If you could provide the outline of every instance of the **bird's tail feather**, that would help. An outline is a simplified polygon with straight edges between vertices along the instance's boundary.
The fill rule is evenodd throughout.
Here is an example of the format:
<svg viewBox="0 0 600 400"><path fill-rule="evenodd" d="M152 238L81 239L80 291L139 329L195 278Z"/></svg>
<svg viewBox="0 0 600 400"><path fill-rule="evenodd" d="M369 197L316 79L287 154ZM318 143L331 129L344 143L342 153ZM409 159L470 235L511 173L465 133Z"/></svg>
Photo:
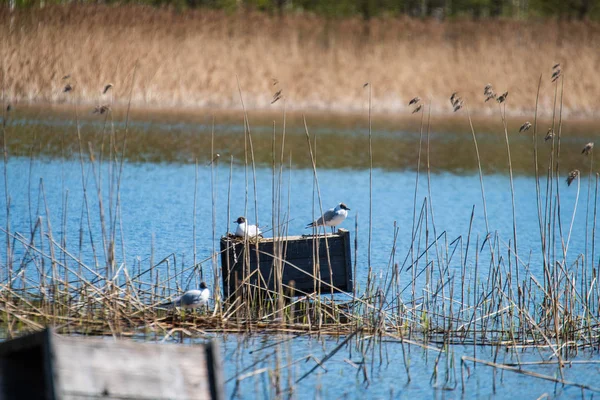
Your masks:
<svg viewBox="0 0 600 400"><path fill-rule="evenodd" d="M161 307L176 307L180 306L181 299L180 298L176 298L176 299L162 303L157 306Z"/></svg>

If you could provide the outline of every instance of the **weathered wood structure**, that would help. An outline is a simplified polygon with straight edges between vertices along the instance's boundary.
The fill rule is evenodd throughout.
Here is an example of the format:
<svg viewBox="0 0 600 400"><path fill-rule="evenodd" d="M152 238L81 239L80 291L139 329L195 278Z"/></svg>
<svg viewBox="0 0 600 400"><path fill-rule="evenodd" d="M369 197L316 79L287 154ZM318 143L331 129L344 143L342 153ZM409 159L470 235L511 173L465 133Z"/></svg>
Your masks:
<svg viewBox="0 0 600 400"><path fill-rule="evenodd" d="M117 399L223 399L223 394L218 347L212 343L193 347L177 345L141 343L131 341L67 336L60 336L46 330L0 344L0 399L75 399L92 398Z"/></svg>
<svg viewBox="0 0 600 400"><path fill-rule="evenodd" d="M334 288L333 292L351 292L353 287L350 232L340 228L337 233L332 235L306 236L290 236L276 239L270 238L263 238L256 242L252 239L247 243L247 251L243 239L226 236L220 240L222 272L223 292L226 298L236 293L236 288L242 282L247 281L253 285L270 290L275 290L275 279L274 266L279 261L282 268L282 284L288 286L292 284L298 293L312 293L315 289L315 276L321 276L316 285L323 294L331 293L331 284Z"/></svg>

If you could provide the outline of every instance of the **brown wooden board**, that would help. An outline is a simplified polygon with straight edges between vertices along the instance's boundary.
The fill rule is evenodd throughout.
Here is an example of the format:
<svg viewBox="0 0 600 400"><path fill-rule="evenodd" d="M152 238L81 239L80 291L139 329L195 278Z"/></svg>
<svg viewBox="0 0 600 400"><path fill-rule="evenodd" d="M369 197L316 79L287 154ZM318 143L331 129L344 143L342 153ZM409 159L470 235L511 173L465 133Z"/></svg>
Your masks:
<svg viewBox="0 0 600 400"><path fill-rule="evenodd" d="M282 255L282 284L289 285L293 281L297 292L312 293L315 287L314 272L314 265L318 264L320 272L320 278L323 282L320 286L321 293L331 293L330 283L335 287L334 292L352 292L353 288L350 232L341 228L336 234L324 236L290 236L276 239L270 238L264 238L255 243L252 239L247 243L249 254L249 268L244 268L245 252L244 240L238 238L222 237L220 242L223 286L224 295L228 297L235 293L236 285L243 281L250 274L249 283L275 291L274 265L277 260L274 256L276 248L280 248ZM318 263L315 263L316 248L318 248ZM257 268L264 280L258 279ZM333 277L331 279L330 266Z"/></svg>
<svg viewBox="0 0 600 400"><path fill-rule="evenodd" d="M45 331L9 341L0 344L0 399L70 399L93 398L118 399L223 399L223 393L218 348L214 343L191 347L187 346L141 343L125 340L102 339L56 335L45 329Z"/></svg>

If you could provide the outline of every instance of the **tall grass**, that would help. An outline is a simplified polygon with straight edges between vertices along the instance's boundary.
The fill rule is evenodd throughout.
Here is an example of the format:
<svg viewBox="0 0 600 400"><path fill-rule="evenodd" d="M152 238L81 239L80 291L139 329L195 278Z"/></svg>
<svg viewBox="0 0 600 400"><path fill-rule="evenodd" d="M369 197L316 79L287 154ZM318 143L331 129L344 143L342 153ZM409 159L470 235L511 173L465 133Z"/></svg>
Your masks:
<svg viewBox="0 0 600 400"><path fill-rule="evenodd" d="M273 17L257 13L229 14L217 11L202 10L181 12L130 5L111 6L72 5L10 12L5 6L0 11L0 52L6 71L7 96L21 102L63 102L61 76L70 73L77 77L76 85L83 101L94 105L106 103L101 93L105 84L112 82L115 98L126 99L128 82L135 62L140 60L133 100L135 106L229 108L240 109L236 85L231 78L237 74L244 90L247 109L270 108L272 79L276 78L286 89L288 110L362 111L365 107L361 84L368 81L379 90L373 95L374 113L404 111L408 100L418 93L432 97L432 110L436 115L449 111L446 102L438 94L451 92L460 88L464 97L475 98L488 80L511 91L507 114L534 112L531 97L536 85L535 75L553 61L560 61L576 79L566 81L565 115L597 115L596 99L600 96L600 83L594 78L599 60L596 44L600 38L600 25L592 22L546 21L444 21L382 18L366 22L359 19L325 19L309 15ZM552 115L553 96L544 92L539 101L539 115ZM493 114L492 105L478 102L469 106L473 114Z"/></svg>

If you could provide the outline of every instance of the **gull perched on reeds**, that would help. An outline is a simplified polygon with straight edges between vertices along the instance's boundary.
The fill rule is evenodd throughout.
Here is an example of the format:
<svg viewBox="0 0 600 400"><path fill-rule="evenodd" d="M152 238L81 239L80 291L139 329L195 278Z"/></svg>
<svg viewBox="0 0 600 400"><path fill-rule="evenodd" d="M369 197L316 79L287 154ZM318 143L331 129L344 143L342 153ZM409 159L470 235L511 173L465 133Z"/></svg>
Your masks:
<svg viewBox="0 0 600 400"><path fill-rule="evenodd" d="M306 228L310 228L322 226L326 226L331 227L333 233L334 227L342 223L347 217L349 208L343 203L339 203L336 207L328 210L320 217L316 220L306 226Z"/></svg>
<svg viewBox="0 0 600 400"><path fill-rule="evenodd" d="M186 291L182 296L177 297L171 301L160 304L159 306L166 307L179 307L185 309L194 309L203 306L208 306L208 302L210 297L210 291L205 283L201 281L199 290L190 290Z"/></svg>
<svg viewBox="0 0 600 400"><path fill-rule="evenodd" d="M528 121L527 121L520 127L519 132L523 132L529 130L531 128L532 124Z"/></svg>
<svg viewBox="0 0 600 400"><path fill-rule="evenodd" d="M586 144L581 153L582 154L589 155L591 152L594 146L594 143L592 142Z"/></svg>
<svg viewBox="0 0 600 400"><path fill-rule="evenodd" d="M554 132L552 128L549 128L546 135L544 139L546 141L550 140L554 136Z"/></svg>
<svg viewBox="0 0 600 400"><path fill-rule="evenodd" d="M260 229L255 225L248 224L246 218L240 215L234 222L238 224L235 232L235 236L244 238L246 236L250 238L258 237L262 237L262 233Z"/></svg>

